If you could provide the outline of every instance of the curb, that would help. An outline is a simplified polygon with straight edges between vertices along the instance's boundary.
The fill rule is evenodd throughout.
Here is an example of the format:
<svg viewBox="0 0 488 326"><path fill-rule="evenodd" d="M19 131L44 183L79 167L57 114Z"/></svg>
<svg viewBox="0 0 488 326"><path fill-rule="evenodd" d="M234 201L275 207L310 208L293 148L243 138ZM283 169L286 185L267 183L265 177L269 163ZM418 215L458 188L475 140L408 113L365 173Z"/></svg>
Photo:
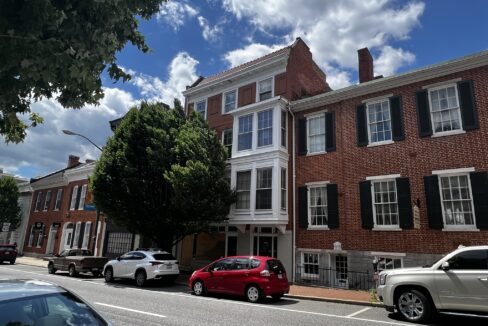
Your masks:
<svg viewBox="0 0 488 326"><path fill-rule="evenodd" d="M362 301L351 300L335 298L320 297L312 296L299 295L285 294L285 297L289 298L302 299L314 301L330 302L335 303L346 304L355 305L366 306L382 308L385 306L381 303L377 303Z"/></svg>

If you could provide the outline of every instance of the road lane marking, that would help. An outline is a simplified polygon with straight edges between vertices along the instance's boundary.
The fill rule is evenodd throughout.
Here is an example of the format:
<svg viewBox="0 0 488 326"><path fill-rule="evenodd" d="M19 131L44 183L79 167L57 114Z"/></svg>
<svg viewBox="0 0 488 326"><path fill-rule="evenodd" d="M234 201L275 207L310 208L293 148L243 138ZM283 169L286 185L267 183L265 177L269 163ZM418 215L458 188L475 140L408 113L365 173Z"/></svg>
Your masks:
<svg viewBox="0 0 488 326"><path fill-rule="evenodd" d="M132 309L118 306L102 303L98 302L94 302L94 304L108 307L116 309L118 309L133 312L141 314L143 314L158 317L162 318L166 318L167 316L162 315L148 312Z"/></svg>
<svg viewBox="0 0 488 326"><path fill-rule="evenodd" d="M346 317L350 318L358 315L362 313L371 309L371 307L367 307L365 308L350 314L346 316Z"/></svg>
<svg viewBox="0 0 488 326"><path fill-rule="evenodd" d="M273 306L266 306L262 305L236 301L226 300L227 303L231 304L242 305L255 308L259 308L289 312L314 315L334 318L368 322L386 325L405 326L411 326L411 324L389 321L381 321L370 319L355 317L348 317L348 316L323 313L298 310L284 308ZM195 296L187 293L176 293L162 292L151 290L129 287L131 290L148 292L156 295L160 294L202 300L221 302L221 300L210 297ZM4 268L4 269L38 275L45 277L47 276L55 278L60 276L48 274L43 274L15 269L9 268ZM80 281L84 280L67 277L63 280ZM92 282L92 284L97 285L103 284L103 285L112 287L111 285L104 283L98 283Z"/></svg>

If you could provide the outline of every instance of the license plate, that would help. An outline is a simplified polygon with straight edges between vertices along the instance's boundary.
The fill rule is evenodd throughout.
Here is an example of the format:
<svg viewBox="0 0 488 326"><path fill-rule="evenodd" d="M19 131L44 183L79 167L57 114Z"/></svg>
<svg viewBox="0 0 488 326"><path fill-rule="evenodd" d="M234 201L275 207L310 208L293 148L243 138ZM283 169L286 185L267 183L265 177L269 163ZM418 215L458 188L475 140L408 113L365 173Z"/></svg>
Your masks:
<svg viewBox="0 0 488 326"><path fill-rule="evenodd" d="M97 268L92 268L92 271L99 271L99 269Z"/></svg>
<svg viewBox="0 0 488 326"><path fill-rule="evenodd" d="M279 274L278 273L278 278L281 279L283 278L283 275Z"/></svg>
<svg viewBox="0 0 488 326"><path fill-rule="evenodd" d="M11 253L7 251L7 252L4 253L7 255L9 255Z"/></svg>
<svg viewBox="0 0 488 326"><path fill-rule="evenodd" d="M172 264L168 264L167 266L166 264L166 269L172 269Z"/></svg>

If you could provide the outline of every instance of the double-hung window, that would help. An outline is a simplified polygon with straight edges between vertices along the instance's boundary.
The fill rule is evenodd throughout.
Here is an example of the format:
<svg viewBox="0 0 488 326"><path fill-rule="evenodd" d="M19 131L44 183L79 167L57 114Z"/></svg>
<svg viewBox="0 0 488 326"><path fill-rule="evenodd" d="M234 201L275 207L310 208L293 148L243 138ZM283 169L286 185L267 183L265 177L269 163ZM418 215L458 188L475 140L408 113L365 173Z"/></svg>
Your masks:
<svg viewBox="0 0 488 326"><path fill-rule="evenodd" d="M268 79L263 80L258 83L258 96L259 96L258 100L261 101L268 99L270 99L272 96L272 78L268 78Z"/></svg>
<svg viewBox="0 0 488 326"><path fill-rule="evenodd" d="M402 258L398 257L375 257L377 264L377 271L380 272L385 270L389 270L393 269L402 268L403 266Z"/></svg>
<svg viewBox="0 0 488 326"><path fill-rule="evenodd" d="M196 103L196 112L200 113L202 115L203 119L205 119L207 118L206 109L207 109L206 104L206 100L204 100Z"/></svg>
<svg viewBox="0 0 488 326"><path fill-rule="evenodd" d="M326 115L322 114L317 116L311 117L308 118L308 141L309 147L308 152L312 154L312 153L316 153L325 152L326 148L326 139L325 120L325 116Z"/></svg>
<svg viewBox="0 0 488 326"><path fill-rule="evenodd" d="M280 199L281 204L281 208L282 210L286 210L287 196L287 179L286 168L281 168L281 201Z"/></svg>
<svg viewBox="0 0 488 326"><path fill-rule="evenodd" d="M475 216L473 208L473 199L471 189L469 174L461 174L459 175L439 176L439 182L443 215L445 228L467 227L475 227Z"/></svg>
<svg viewBox="0 0 488 326"><path fill-rule="evenodd" d="M429 89L429 96L432 126L433 134L458 130L462 129L462 125L460 108L458 96L457 85L450 85L431 89Z"/></svg>
<svg viewBox="0 0 488 326"><path fill-rule="evenodd" d="M258 121L258 147L268 146L272 144L273 122L273 110L262 111L257 113Z"/></svg>
<svg viewBox="0 0 488 326"><path fill-rule="evenodd" d="M302 258L303 268L301 272L302 276L302 277L309 278L318 278L319 276L319 254L317 253L304 253L306 252L302 253Z"/></svg>
<svg viewBox="0 0 488 326"><path fill-rule="evenodd" d="M89 244L90 239L91 227L91 222L86 222L85 225L83 238L82 243L82 247L83 249L87 249Z"/></svg>
<svg viewBox="0 0 488 326"><path fill-rule="evenodd" d="M286 111L282 111L281 114L281 146L285 148L287 147L287 113Z"/></svg>
<svg viewBox="0 0 488 326"><path fill-rule="evenodd" d="M384 142L392 140L392 132L390 112L389 100L387 99L380 101L367 104L367 111L369 142L371 144Z"/></svg>
<svg viewBox="0 0 488 326"><path fill-rule="evenodd" d="M51 195L52 191L50 190L48 190L46 194L45 200L44 203L43 211L47 211L49 208L50 201L51 199Z"/></svg>
<svg viewBox="0 0 488 326"><path fill-rule="evenodd" d="M60 209L61 205L63 190L64 189L58 189L56 197L55 205L54 210L56 210L56 211Z"/></svg>
<svg viewBox="0 0 488 326"><path fill-rule="evenodd" d="M232 154L232 152L233 130L231 129L224 129L222 133L222 142L225 147L226 147L228 155L228 158L230 158Z"/></svg>
<svg viewBox="0 0 488 326"><path fill-rule="evenodd" d="M84 209L84 205L86 196L87 189L87 185L86 184L82 186L81 191L79 203L78 208L78 210L82 210Z"/></svg>
<svg viewBox="0 0 488 326"><path fill-rule="evenodd" d="M237 101L237 91L235 90L234 90L224 93L224 112L227 113L232 111L236 109Z"/></svg>
<svg viewBox="0 0 488 326"><path fill-rule="evenodd" d="M272 168L262 168L256 170L257 174L256 195L256 210L265 209L272 209Z"/></svg>
<svg viewBox="0 0 488 326"><path fill-rule="evenodd" d="M75 210L76 200L77 200L78 186L74 186L72 192L70 206L70 210Z"/></svg>
<svg viewBox="0 0 488 326"><path fill-rule="evenodd" d="M395 179L388 180L384 179L371 182L372 193L373 211L375 227L382 228L399 228L399 216L397 192Z"/></svg>
<svg viewBox="0 0 488 326"><path fill-rule="evenodd" d="M251 171L240 171L236 173L236 190L237 196L236 209L250 209L250 201L251 179Z"/></svg>
<svg viewBox="0 0 488 326"><path fill-rule="evenodd" d="M252 148L252 143L253 121L253 116L252 114L244 116L240 117L239 116L238 131L238 149L239 151L244 150L248 150Z"/></svg>
<svg viewBox="0 0 488 326"><path fill-rule="evenodd" d="M38 192L37 194L35 207L35 211L39 211L41 209L42 199L42 192Z"/></svg>
<svg viewBox="0 0 488 326"><path fill-rule="evenodd" d="M327 206L327 190L325 185L320 186L314 186L310 187L308 192L309 196L309 222L308 224L310 228L317 227L327 227L328 222L328 218L327 213L328 213Z"/></svg>

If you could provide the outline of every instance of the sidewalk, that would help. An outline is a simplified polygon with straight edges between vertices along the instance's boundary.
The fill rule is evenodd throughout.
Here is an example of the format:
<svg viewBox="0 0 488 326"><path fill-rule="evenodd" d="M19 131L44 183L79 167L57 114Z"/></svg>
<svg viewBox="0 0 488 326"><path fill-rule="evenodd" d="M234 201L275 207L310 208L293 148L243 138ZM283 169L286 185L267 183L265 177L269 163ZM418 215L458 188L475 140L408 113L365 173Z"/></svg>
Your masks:
<svg viewBox="0 0 488 326"><path fill-rule="evenodd" d="M290 293L285 296L291 298L304 299L351 304L371 306L380 306L382 305L376 302L372 302L370 293L366 291L362 291L317 287L294 285L290 285ZM22 256L24 257L17 257L16 264L28 265L40 267L47 267L47 261L38 258ZM187 286L188 282L189 274L181 274L175 283L182 285Z"/></svg>

